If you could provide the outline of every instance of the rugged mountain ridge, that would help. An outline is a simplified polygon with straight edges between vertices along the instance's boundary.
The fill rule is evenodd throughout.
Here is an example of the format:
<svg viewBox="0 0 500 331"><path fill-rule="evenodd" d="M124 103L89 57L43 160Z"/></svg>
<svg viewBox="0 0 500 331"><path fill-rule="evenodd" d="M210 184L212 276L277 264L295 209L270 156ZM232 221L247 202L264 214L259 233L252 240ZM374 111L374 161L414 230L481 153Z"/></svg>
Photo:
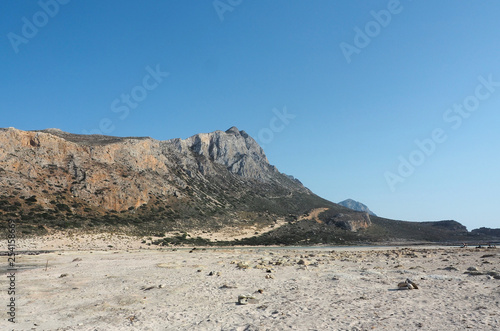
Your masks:
<svg viewBox="0 0 500 331"><path fill-rule="evenodd" d="M0 134L0 168L4 175L0 177L0 185L11 194L14 189L24 197L38 196L43 197L45 191L52 193L68 191L75 198L81 199L92 205L110 210L122 211L132 207L137 208L149 202L152 196L180 197L192 179L206 181L207 177L220 176L224 177L226 171L247 180L254 180L269 184L280 183L291 191L311 194L306 188L278 172L276 168L270 165L262 149L248 134L234 127L225 132L217 131L212 133L198 134L184 140L178 139L159 141L149 138L124 138L75 135L52 129L40 131L22 131L14 129L1 129ZM42 198L39 202L44 205L49 202ZM43 183L35 183L43 179Z"/></svg>
<svg viewBox="0 0 500 331"><path fill-rule="evenodd" d="M6 227L8 218L17 220L19 232L25 234L41 234L56 230L71 228L105 231L127 231L133 234L162 236L168 231L184 232L193 230L207 232L230 228L239 231L246 229L267 229L260 234L241 240L238 244L301 244L404 240L436 240L446 238L463 239L466 234L455 226L446 227L389 220L354 211L321 198L302 185L297 179L279 172L268 160L262 148L245 132L233 127L228 130L197 134L186 139L157 140L147 137L119 137L71 134L55 129L24 131L12 128L0 129L0 227Z"/></svg>
<svg viewBox="0 0 500 331"><path fill-rule="evenodd" d="M315 195L298 181L280 172L270 164L262 148L245 132L233 127L226 131L197 134L189 138L160 141L147 137L136 138L70 134L57 129L34 131L23 131L12 128L0 129L0 211L3 218L20 218L42 229L58 226L96 226L104 223L112 226L129 225L161 231L171 228L210 227L221 227L247 220L270 224L278 219L295 218L313 208L333 206L333 204Z"/></svg>
<svg viewBox="0 0 500 331"><path fill-rule="evenodd" d="M244 131L239 131L235 126L224 132L220 131L198 134L184 140L180 139L175 139L168 142L187 158L192 153L204 157L218 164L224 165L228 171L236 175L246 178L259 179L265 181L271 180L277 173L277 169L270 165L262 148ZM214 175L216 170L212 167L204 167L202 166L197 169L204 175Z"/></svg>

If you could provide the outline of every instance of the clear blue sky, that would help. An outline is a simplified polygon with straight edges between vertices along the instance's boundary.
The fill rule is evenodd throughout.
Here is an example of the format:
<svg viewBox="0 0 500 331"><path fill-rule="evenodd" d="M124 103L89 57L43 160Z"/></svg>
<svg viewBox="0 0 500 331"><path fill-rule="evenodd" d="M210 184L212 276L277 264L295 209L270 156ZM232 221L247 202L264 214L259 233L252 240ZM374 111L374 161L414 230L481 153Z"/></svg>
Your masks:
<svg viewBox="0 0 500 331"><path fill-rule="evenodd" d="M363 202L379 215L402 220L430 220L455 219L471 229L482 226L500 227L497 204L500 196L500 26L498 1L374 1L266 1L262 0L148 1L7 0L0 3L0 74L0 127L14 127L26 130L56 127L74 133L103 131L116 136L148 136L162 140L218 130L225 130L234 125L246 131L262 144L269 159L281 171L295 176L314 192L335 202L350 198ZM425 145L419 149L414 140Z"/></svg>

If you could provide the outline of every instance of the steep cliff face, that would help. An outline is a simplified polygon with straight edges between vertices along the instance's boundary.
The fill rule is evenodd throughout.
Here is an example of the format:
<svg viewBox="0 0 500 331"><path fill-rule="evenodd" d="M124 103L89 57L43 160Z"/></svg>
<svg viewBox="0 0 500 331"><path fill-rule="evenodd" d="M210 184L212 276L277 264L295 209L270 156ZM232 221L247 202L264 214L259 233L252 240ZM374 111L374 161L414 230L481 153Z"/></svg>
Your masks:
<svg viewBox="0 0 500 331"><path fill-rule="evenodd" d="M305 188L293 181L289 180L270 165L262 149L248 134L234 127L225 132L220 131L195 135L185 140L177 139L166 141L159 141L149 138L118 138L112 137L72 135L53 129L29 132L10 128L0 130L0 168L2 172L0 179L4 194L11 194L14 190L26 197L34 196L43 197L39 202L47 204L50 197L43 192L66 192L93 205L108 209L125 210L131 207L136 208L148 202L151 196L163 196L180 197L182 191L188 187L189 178L207 179L212 176L233 174L244 179L257 180L266 183L285 182L290 189L306 192Z"/></svg>
<svg viewBox="0 0 500 331"><path fill-rule="evenodd" d="M264 152L260 146L244 131L239 131L235 126L226 131L216 131L212 133L204 133L195 135L185 140L177 139L165 142L166 144L174 147L184 157L189 159L193 153L217 164L223 165L230 173L246 178L258 179L268 181L278 174L276 168L270 165ZM210 167L210 163L205 163L203 167L199 167L199 171L204 175L214 175L217 171L214 167Z"/></svg>
<svg viewBox="0 0 500 331"><path fill-rule="evenodd" d="M19 196L28 197L35 196L41 205L47 206L55 194L64 194L104 209L122 210L131 207L137 207L148 202L150 193L168 195L173 194L178 186L182 187L184 183L180 181L173 185L174 178L170 175L169 168L174 165L162 152L160 142L150 139L122 139L117 142L108 142L99 139L77 142L77 135L72 136L74 142L64 138L67 134L54 130L38 132L29 132L12 129L0 130L0 163L2 194L9 195L17 192ZM160 182L153 180L154 175L162 175L164 180Z"/></svg>

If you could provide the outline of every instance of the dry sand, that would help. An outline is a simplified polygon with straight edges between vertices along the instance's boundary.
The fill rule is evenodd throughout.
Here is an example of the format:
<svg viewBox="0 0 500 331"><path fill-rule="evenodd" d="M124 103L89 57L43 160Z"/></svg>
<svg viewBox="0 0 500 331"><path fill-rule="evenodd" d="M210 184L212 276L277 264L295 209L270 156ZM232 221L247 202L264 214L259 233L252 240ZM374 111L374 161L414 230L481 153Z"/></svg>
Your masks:
<svg viewBox="0 0 500 331"><path fill-rule="evenodd" d="M20 269L16 274L16 324L9 323L5 312L0 320L0 330L80 330L466 330L500 330L500 251L496 249L456 248L383 248L330 248L278 249L274 248L184 249L143 250L125 249L145 245L129 242L123 247L108 247L110 241L88 240L96 246L67 249L39 255L18 255L16 263ZM7 293L8 279L4 275L0 282L0 301L4 311L10 297ZM34 249L50 246L48 239L19 242L20 247ZM409 278L419 285L419 289L399 290L397 285ZM237 305L238 295L248 295L254 297L245 305ZM4 274L7 258L1 256L0 263ZM476 268L472 273L465 273L469 267Z"/></svg>

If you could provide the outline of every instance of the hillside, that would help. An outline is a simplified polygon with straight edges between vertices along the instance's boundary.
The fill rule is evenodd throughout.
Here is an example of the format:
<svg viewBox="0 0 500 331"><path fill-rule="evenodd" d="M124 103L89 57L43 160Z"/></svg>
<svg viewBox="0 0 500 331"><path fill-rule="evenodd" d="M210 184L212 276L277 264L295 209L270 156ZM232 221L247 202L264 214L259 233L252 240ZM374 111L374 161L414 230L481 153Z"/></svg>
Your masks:
<svg viewBox="0 0 500 331"><path fill-rule="evenodd" d="M228 130L197 134L189 138L160 141L147 137L118 137L70 134L57 129L34 131L23 131L12 128L0 129L0 225L5 228L9 218L17 220L19 234L38 235L58 230L75 229L86 231L119 231L137 235L154 235L162 238L168 233L198 232L200 243L207 243L208 234L230 230L235 233L251 233L240 238L239 244L287 244L371 242L397 240L441 240L462 238L468 234L459 228L436 228L434 223L414 223L388 220L346 208L317 196L291 176L282 173L270 164L262 148L245 132L233 127ZM194 239L184 235L173 239L167 236L165 243Z"/></svg>
<svg viewBox="0 0 500 331"><path fill-rule="evenodd" d="M21 224L25 233L43 233L52 228L63 228L127 227L133 232L149 233L198 228L215 229L231 225L244 227L246 223L272 224L279 219L293 219L314 208L332 206L333 204L313 194L299 182L281 173L269 163L262 149L248 134L233 127L229 130L195 135L189 138L160 141L149 138L123 138L94 135L79 135L66 133L56 129L37 131L23 131L11 128L0 130L0 207L2 219L13 218L22 220Z"/></svg>

